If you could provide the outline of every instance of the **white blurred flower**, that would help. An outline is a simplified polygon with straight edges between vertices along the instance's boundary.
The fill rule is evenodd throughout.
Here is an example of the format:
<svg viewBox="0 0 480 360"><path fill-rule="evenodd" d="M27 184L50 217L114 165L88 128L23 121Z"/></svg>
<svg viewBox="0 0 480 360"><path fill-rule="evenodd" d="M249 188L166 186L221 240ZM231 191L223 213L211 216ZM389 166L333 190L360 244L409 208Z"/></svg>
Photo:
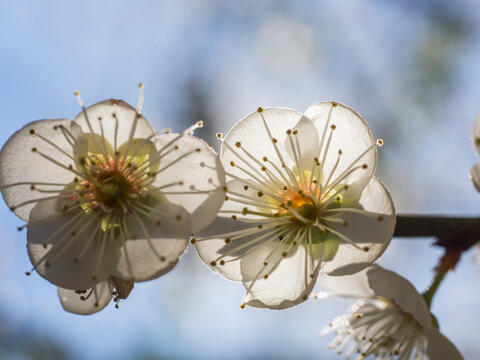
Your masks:
<svg viewBox="0 0 480 360"><path fill-rule="evenodd" d="M480 116L478 116L475 121L472 128L471 132L471 136L474 147L480 155ZM470 178L476 190L480 193L480 162L478 162L470 169Z"/></svg>
<svg viewBox="0 0 480 360"><path fill-rule="evenodd" d="M443 359L454 360L463 358L454 345L437 330L438 325L432 323L432 318L428 308L423 298L407 280L393 272L384 269L376 265L373 265L354 275L339 277L319 276L319 282L326 287L334 291L333 295L357 298L361 299L352 306L349 313L333 320L319 335L323 335L334 331L337 335L329 347L337 350L337 354L345 354L348 358L353 354L358 355L358 359L363 359L371 356L378 359L421 360L432 360Z"/></svg>
<svg viewBox="0 0 480 360"><path fill-rule="evenodd" d="M320 271L333 275L351 274L361 270L376 260L389 244L394 231L395 215L392 200L382 183L373 175L376 163L376 146L367 124L357 112L347 106L331 102L321 102L308 108L304 115L290 109L280 108L259 109L238 122L223 140L221 160L228 172L227 197L217 219L193 240L199 255L212 269L228 279L242 281L247 290L243 304L276 309L291 307L307 299Z"/></svg>
<svg viewBox="0 0 480 360"><path fill-rule="evenodd" d="M33 270L49 281L65 290L60 289L62 304L69 311L83 313L94 312L101 308L104 298L111 298L111 288L122 281L133 287L133 282L151 280L171 270L185 249L191 232L201 228L213 220L224 199L224 174L218 157L205 142L190 135L195 126L181 134L167 134L158 136L140 112L143 98L141 90L136 109L120 100L106 100L86 108L77 93L82 110L73 121L65 119L40 120L28 124L11 137L0 152L0 187L6 203L16 215L27 222L27 246Z"/></svg>

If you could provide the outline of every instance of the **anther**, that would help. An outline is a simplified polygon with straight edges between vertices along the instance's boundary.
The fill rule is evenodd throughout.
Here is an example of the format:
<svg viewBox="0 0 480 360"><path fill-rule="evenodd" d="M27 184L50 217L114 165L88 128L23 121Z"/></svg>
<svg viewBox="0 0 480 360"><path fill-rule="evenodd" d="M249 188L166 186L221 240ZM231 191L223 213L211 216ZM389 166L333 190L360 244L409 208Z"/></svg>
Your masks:
<svg viewBox="0 0 480 360"><path fill-rule="evenodd" d="M236 215L232 215L231 217L233 220L237 220L237 216Z"/></svg>
<svg viewBox="0 0 480 360"><path fill-rule="evenodd" d="M222 139L223 138L223 134L221 133L217 133L216 136L218 139Z"/></svg>
<svg viewBox="0 0 480 360"><path fill-rule="evenodd" d="M329 127L333 130L337 129L336 128L336 125L333 124Z"/></svg>
<svg viewBox="0 0 480 360"><path fill-rule="evenodd" d="M366 246L362 248L364 249L363 250L366 252L367 252L371 249L367 246Z"/></svg>
<svg viewBox="0 0 480 360"><path fill-rule="evenodd" d="M235 145L238 149L239 148L241 147L241 142L236 142Z"/></svg>
<svg viewBox="0 0 480 360"><path fill-rule="evenodd" d="M30 276L31 274L32 273L28 271L26 272L25 273L26 276Z"/></svg>
<svg viewBox="0 0 480 360"><path fill-rule="evenodd" d="M286 132L287 135L290 135L292 132L289 128Z"/></svg>
<svg viewBox="0 0 480 360"><path fill-rule="evenodd" d="M263 108L262 107L258 107L257 110L258 113L262 113L263 112Z"/></svg>
<svg viewBox="0 0 480 360"><path fill-rule="evenodd" d="M231 161L230 164L233 168L235 166L235 162L233 161Z"/></svg>
<svg viewBox="0 0 480 360"><path fill-rule="evenodd" d="M223 260L221 260L220 263L220 265L225 265L225 261Z"/></svg>
<svg viewBox="0 0 480 360"><path fill-rule="evenodd" d="M216 261L211 261L210 265L214 267L215 265L216 267Z"/></svg>
<svg viewBox="0 0 480 360"><path fill-rule="evenodd" d="M178 221L181 221L182 219L181 215L178 215L174 218Z"/></svg>
<svg viewBox="0 0 480 360"><path fill-rule="evenodd" d="M383 139L377 139L376 144L380 147L381 147L385 144L384 143Z"/></svg>
<svg viewBox="0 0 480 360"><path fill-rule="evenodd" d="M264 277L264 279L268 279L268 274L265 274Z"/></svg>
<svg viewBox="0 0 480 360"><path fill-rule="evenodd" d="M362 167L363 169L367 169L368 167L368 165L367 164L363 164Z"/></svg>
<svg viewBox="0 0 480 360"><path fill-rule="evenodd" d="M257 191L257 195L260 197L264 196L263 195L263 192L259 191L258 193Z"/></svg>
<svg viewBox="0 0 480 360"><path fill-rule="evenodd" d="M32 136L33 135L35 134L35 130L34 129L30 129L29 132Z"/></svg>
<svg viewBox="0 0 480 360"><path fill-rule="evenodd" d="M227 238L224 240L226 244L230 243L231 241L231 239L229 238Z"/></svg>
<svg viewBox="0 0 480 360"><path fill-rule="evenodd" d="M228 191L228 188L225 186L223 186L222 189L225 193L226 192Z"/></svg>
<svg viewBox="0 0 480 360"><path fill-rule="evenodd" d="M286 257L287 256L287 252L283 252L282 255L282 257Z"/></svg>
<svg viewBox="0 0 480 360"><path fill-rule="evenodd" d="M382 221L383 220L383 216L379 215L381 216L378 216L377 219L378 221Z"/></svg>
<svg viewBox="0 0 480 360"><path fill-rule="evenodd" d="M35 148L34 146L31 150L32 152L36 152L37 150L36 146Z"/></svg>
<svg viewBox="0 0 480 360"><path fill-rule="evenodd" d="M272 142L275 144L279 141L275 138L272 138Z"/></svg>
<svg viewBox="0 0 480 360"><path fill-rule="evenodd" d="M332 104L332 107L336 107L339 105L335 102L330 103Z"/></svg>
<svg viewBox="0 0 480 360"><path fill-rule="evenodd" d="M267 157L263 157L262 159L265 163L266 161L267 163L268 159Z"/></svg>
<svg viewBox="0 0 480 360"><path fill-rule="evenodd" d="M92 275L91 278L92 281L96 281L97 280L97 276L96 275Z"/></svg>
<svg viewBox="0 0 480 360"><path fill-rule="evenodd" d="M46 261L48 262L45 262L45 267L48 267L46 268L50 267L51 263L50 265L50 262Z"/></svg>
<svg viewBox="0 0 480 360"><path fill-rule="evenodd" d="M293 133L293 135L297 135L298 134L298 130L294 130Z"/></svg>
<svg viewBox="0 0 480 360"><path fill-rule="evenodd" d="M342 150L340 148L338 151L339 156L340 155L342 154Z"/></svg>
<svg viewBox="0 0 480 360"><path fill-rule="evenodd" d="M248 189L248 185L244 185L243 187L246 192Z"/></svg>
<svg viewBox="0 0 480 360"><path fill-rule="evenodd" d="M193 237L190 241L190 242L193 246L196 242L196 239L194 238Z"/></svg>

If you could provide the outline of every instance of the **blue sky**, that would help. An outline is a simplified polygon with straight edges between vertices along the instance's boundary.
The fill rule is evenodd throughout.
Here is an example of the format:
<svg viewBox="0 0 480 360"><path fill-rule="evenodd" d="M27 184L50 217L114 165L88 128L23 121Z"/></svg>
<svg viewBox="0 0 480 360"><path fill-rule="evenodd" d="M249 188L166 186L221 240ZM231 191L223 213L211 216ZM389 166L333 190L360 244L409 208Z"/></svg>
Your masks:
<svg viewBox="0 0 480 360"><path fill-rule="evenodd" d="M477 215L480 199L468 180L469 168L478 160L470 143L469 132L475 116L479 113L480 76L479 5L472 0L455 7L447 1L373 1L363 4L347 1L256 1L230 2L217 0L173 1L84 1L80 2L9 0L0 3L0 143L29 121L45 118L73 118L80 109L72 93L78 89L87 105L113 96L135 104L138 82L145 83L144 115L155 127L181 130L201 117L207 125L200 134L211 141L216 131L226 132L236 122L259 105L291 107L299 111L320 100L336 100L354 107L367 119L375 136L385 139L376 172L390 190L398 211ZM1 246L0 259L0 316L7 318L0 327L0 336L13 341L23 335L41 339L46 336L64 348L72 359L133 358L143 356L213 359L231 358L320 359L338 358L326 349L330 339L319 339L315 334L334 317L344 312L351 302L339 299L309 302L286 311L239 310L243 286L225 280L208 271L190 248L174 271L156 281L137 285L133 295L116 310L111 306L95 316L81 317L62 312L54 287L36 275L26 278L23 273L30 268L25 248L25 234L15 230L21 223L1 204L0 209ZM456 271L447 277L434 300L433 308L443 331L468 358L480 357L477 336L480 264L473 262L474 250L465 254ZM394 240L379 263L407 277L421 291L428 285L441 250L431 247L432 240Z"/></svg>

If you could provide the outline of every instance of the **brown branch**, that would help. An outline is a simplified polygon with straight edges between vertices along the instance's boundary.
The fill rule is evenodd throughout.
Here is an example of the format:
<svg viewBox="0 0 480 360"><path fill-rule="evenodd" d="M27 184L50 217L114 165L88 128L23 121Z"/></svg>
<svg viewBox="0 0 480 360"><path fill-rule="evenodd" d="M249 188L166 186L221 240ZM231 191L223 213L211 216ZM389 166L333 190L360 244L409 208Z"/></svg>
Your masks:
<svg viewBox="0 0 480 360"><path fill-rule="evenodd" d="M454 247L459 248L465 251L480 240L480 218L470 217L458 217L422 215L408 215L398 214L397 219L394 237L434 237L438 239L437 244L444 247Z"/></svg>

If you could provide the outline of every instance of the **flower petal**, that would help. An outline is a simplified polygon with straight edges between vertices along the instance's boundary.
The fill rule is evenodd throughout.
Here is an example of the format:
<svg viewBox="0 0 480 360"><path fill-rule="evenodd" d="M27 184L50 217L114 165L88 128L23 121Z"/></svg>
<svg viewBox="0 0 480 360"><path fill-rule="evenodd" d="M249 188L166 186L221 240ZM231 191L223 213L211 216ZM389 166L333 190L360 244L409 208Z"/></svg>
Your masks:
<svg viewBox="0 0 480 360"><path fill-rule="evenodd" d="M368 272L368 280L370 288L374 291L375 296L387 298L392 300L404 311L412 315L416 321L422 325L424 329L428 329L432 327L432 323L429 310L423 298L409 281L396 273L385 269L379 266L372 266Z"/></svg>
<svg viewBox="0 0 480 360"><path fill-rule="evenodd" d="M158 137L158 147L163 155L154 185L160 187L167 184L174 184L162 190L170 202L183 206L190 215L191 226L193 233L209 224L215 217L224 200L225 194L225 176L223 168L217 155L207 143L200 139L190 135L166 134Z"/></svg>
<svg viewBox="0 0 480 360"><path fill-rule="evenodd" d="M434 327L424 332L427 338L428 344L426 352L429 358L433 360L438 359L459 360L463 360L464 358L454 344L452 343Z"/></svg>
<svg viewBox="0 0 480 360"><path fill-rule="evenodd" d="M74 161L68 156L73 156L73 149L63 132L58 126L63 126L65 130L70 132L75 139L82 134L79 126L66 119L51 119L31 122L18 131L9 139L0 152L0 185L4 199L8 206L14 209L15 214L27 222L31 209L36 205L34 200L44 198L48 196L36 190L32 185L44 183L57 184L67 184L73 181L75 174L66 168ZM41 186L36 187L50 190L62 188L62 186L45 185ZM18 205L30 201L22 207ZM64 167L54 163L56 161ZM37 149L33 153L32 149Z"/></svg>
<svg viewBox="0 0 480 360"><path fill-rule="evenodd" d="M154 279L168 272L174 268L187 245L191 232L189 224L188 213L180 206L165 202L159 204L150 210L149 216L142 216L141 213L127 215L123 225L124 233L126 240L120 240L124 244L120 250L119 258L116 268L112 271L113 275L125 280L131 280L138 282Z"/></svg>
<svg viewBox="0 0 480 360"><path fill-rule="evenodd" d="M470 173L470 178L475 188L479 193L480 191L480 163L477 163L471 168Z"/></svg>
<svg viewBox="0 0 480 360"><path fill-rule="evenodd" d="M108 99L95 104L85 109L88 118L85 117L85 113L82 111L75 117L74 122L81 126L82 130L86 133L95 133L101 135L103 126L104 137L110 145L117 146L129 141L132 130L132 138L147 138L154 134L154 130L148 122L142 115L137 113L133 107L121 100L112 99Z"/></svg>
<svg viewBox="0 0 480 360"><path fill-rule="evenodd" d="M93 215L89 216L82 210L63 211L61 201L57 199L51 199L38 202L32 210L27 230L27 246L29 257L36 271L47 280L60 287L74 290L91 288L101 281L107 279L110 274L110 270L114 267L118 250L118 245L112 242L101 229L101 224ZM101 242L104 240L103 253L100 258Z"/></svg>
<svg viewBox="0 0 480 360"><path fill-rule="evenodd" d="M404 311L412 315L418 323L422 325L424 329L432 328L432 324L428 308L423 298L408 280L393 272L374 264L359 272L352 275L342 276L333 276L323 275L319 276L319 283L339 296L363 298L374 298L378 297L392 300Z"/></svg>
<svg viewBox="0 0 480 360"><path fill-rule="evenodd" d="M319 276L317 281L324 287L333 292L334 293L328 296L336 296L356 298L373 298L375 295L374 291L371 289L368 281L368 272L376 265L372 265L352 275L338 276L332 276L322 273Z"/></svg>
<svg viewBox="0 0 480 360"><path fill-rule="evenodd" d="M80 294L74 290L61 288L57 288L57 291L60 302L64 310L71 313L83 315L89 315L100 311L108 305L112 298L113 285L110 280L106 280L97 284L94 288L86 290Z"/></svg>
<svg viewBox="0 0 480 360"><path fill-rule="evenodd" d="M261 166L243 153L243 149L247 152L260 163L264 157L273 162L277 167L281 168L283 161L290 169L294 163L288 155L287 151L284 147L287 130L292 130L298 123L302 116L301 114L291 109L283 108L266 108L261 113L257 112L251 113L241 120L229 131L224 140L222 146L221 157L222 163L227 171L239 177L244 178L246 174L239 167L231 166L231 161L249 170L249 166L244 161L239 158L238 154L249 163L260 171ZM277 154L272 140L276 142L277 149L279 149L280 155ZM262 119L262 115L268 128L267 130ZM236 147L240 142L241 148ZM268 131L270 131L270 137Z"/></svg>
<svg viewBox="0 0 480 360"><path fill-rule="evenodd" d="M242 281L242 276L240 266L240 260L238 257L247 251L251 246L241 250L235 251L235 249L240 249L242 246L256 237L256 235L252 235L232 240L228 237L218 238L211 238L204 240L196 240L195 245L197 253L204 263L211 269L227 279L234 281ZM243 231L256 228L257 224L247 223L238 220L234 220L230 217L217 216L213 222L208 226L195 235L201 237L210 237L224 234L228 234L237 231ZM220 263L215 260L221 258L225 262Z"/></svg>
<svg viewBox="0 0 480 360"><path fill-rule="evenodd" d="M306 300L311 292L316 282L319 270L318 262L311 264L310 257L305 254L306 251L304 246L299 246L290 254L285 257L281 255L286 246L281 246L279 242L266 244L257 251L242 259L242 272L247 280L243 282L247 290L244 300L245 304L255 307L275 309L285 309L296 305ZM276 253L268 260L269 264L265 267L264 262L272 252ZM264 278L264 274L268 274L268 278Z"/></svg>
<svg viewBox="0 0 480 360"><path fill-rule="evenodd" d="M320 102L311 106L305 111L305 115L311 119L318 130L320 137L324 137L320 161L322 161L327 143L328 149L324 167L324 180L335 169L331 177L332 181L342 175L349 174L341 183L346 184L358 183L356 187L352 187L352 190L356 189L360 192L369 181L375 170L377 157L377 152L375 143L368 125L362 117L356 111L349 107L340 103L324 102ZM340 149L342 154L336 168L337 154ZM328 141L329 134L332 133L332 137L330 143ZM362 169L362 165L367 165L366 169ZM350 192L350 196L356 195ZM334 125L334 130L330 129Z"/></svg>
<svg viewBox="0 0 480 360"><path fill-rule="evenodd" d="M347 237L360 248L357 248L352 245L342 241L334 258L330 261L324 264L322 271L330 275L349 275L361 270L375 261L385 250L389 244L393 235L396 220L393 202L388 192L382 183L374 176L364 189L359 200L359 204L366 213L348 212L339 210L338 217L345 221L346 226L342 223L327 224L336 231Z"/></svg>
<svg viewBox="0 0 480 360"><path fill-rule="evenodd" d="M290 159L295 162L297 158L302 167L303 171L311 169L314 159L319 156L320 150L320 141L317 129L311 120L307 116L302 116L297 124L292 130L292 134L284 139L284 147L290 158Z"/></svg>

